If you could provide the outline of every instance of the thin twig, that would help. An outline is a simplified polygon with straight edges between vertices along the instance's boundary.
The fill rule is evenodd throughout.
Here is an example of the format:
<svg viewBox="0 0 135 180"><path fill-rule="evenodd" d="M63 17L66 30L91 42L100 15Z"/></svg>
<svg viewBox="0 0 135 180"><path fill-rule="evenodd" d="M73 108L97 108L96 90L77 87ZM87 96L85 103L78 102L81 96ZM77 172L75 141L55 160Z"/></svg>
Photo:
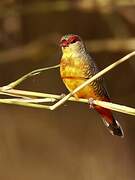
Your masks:
<svg viewBox="0 0 135 180"><path fill-rule="evenodd" d="M12 104L16 105L28 107L36 108L49 109L50 109L49 106L43 105L41 104L29 103L18 100L10 99L0 99L0 103L9 104L14 105Z"/></svg>
<svg viewBox="0 0 135 180"><path fill-rule="evenodd" d="M5 101L19 102L32 103L37 103L35 104L42 103L49 103L47 102L51 103L56 101L58 99L55 99L51 97L49 98L39 98L29 99L15 98L10 98L4 99ZM1 99L0 98L0 103L2 101L3 102L3 99Z"/></svg>
<svg viewBox="0 0 135 180"><path fill-rule="evenodd" d="M119 105L114 103L102 101L96 100L94 100L93 103L94 104L108 109L123 113L131 115L134 115L135 117L135 108L129 107L123 105Z"/></svg>
<svg viewBox="0 0 135 180"><path fill-rule="evenodd" d="M36 108L49 109L50 109L50 106L42 105L37 103L50 102L54 102L62 97L60 95L46 94L43 93L44 97L46 96L46 98L30 99L22 99L18 98L14 99L0 99L0 103L11 104L23 106ZM102 101L97 100L93 100L93 104L96 105L112 110L123 113L131 115L134 115L135 117L135 109L130 107L125 106L116 104L114 103ZM80 99L77 100L73 97L69 98L68 101L71 101L85 103L89 103L89 100L80 98ZM36 102L36 106L35 104Z"/></svg>
<svg viewBox="0 0 135 180"><path fill-rule="evenodd" d="M5 86L1 87L1 90L7 90L15 88L15 87L25 80L33 76L40 74L42 72L46 71L47 70L54 69L60 67L59 63L58 65L53 66L44 68L37 69L32 71L25 75L13 82Z"/></svg>

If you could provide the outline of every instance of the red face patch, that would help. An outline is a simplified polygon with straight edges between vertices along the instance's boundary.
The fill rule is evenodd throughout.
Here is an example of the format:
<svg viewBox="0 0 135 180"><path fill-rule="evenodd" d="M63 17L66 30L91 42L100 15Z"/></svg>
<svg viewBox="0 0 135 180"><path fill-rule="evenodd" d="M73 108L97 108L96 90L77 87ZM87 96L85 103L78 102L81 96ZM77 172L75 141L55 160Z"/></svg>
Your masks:
<svg viewBox="0 0 135 180"><path fill-rule="evenodd" d="M80 36L74 35L70 35L68 36L69 35L65 36L61 39L60 43L60 47L68 47L70 43L71 44L72 44L78 41L81 41L79 37Z"/></svg>
<svg viewBox="0 0 135 180"><path fill-rule="evenodd" d="M73 36L70 36L68 40L69 44L72 44L78 41L80 41L80 40L79 36L75 35L71 35Z"/></svg>

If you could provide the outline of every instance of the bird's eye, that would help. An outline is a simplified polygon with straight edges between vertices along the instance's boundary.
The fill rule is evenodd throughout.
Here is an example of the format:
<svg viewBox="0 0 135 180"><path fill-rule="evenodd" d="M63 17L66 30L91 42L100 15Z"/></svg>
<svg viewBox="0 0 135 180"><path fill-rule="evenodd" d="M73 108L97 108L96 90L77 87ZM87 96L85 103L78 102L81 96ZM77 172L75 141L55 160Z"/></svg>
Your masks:
<svg viewBox="0 0 135 180"><path fill-rule="evenodd" d="M72 38L74 39L71 39L70 43L72 44L78 41L78 39L76 38Z"/></svg>
<svg viewBox="0 0 135 180"><path fill-rule="evenodd" d="M71 42L71 44L76 42L78 40L76 39L72 39L74 40L71 40L70 44Z"/></svg>
<svg viewBox="0 0 135 180"><path fill-rule="evenodd" d="M69 41L69 43L73 44L74 43L78 41L80 41L80 39L76 36L72 37Z"/></svg>

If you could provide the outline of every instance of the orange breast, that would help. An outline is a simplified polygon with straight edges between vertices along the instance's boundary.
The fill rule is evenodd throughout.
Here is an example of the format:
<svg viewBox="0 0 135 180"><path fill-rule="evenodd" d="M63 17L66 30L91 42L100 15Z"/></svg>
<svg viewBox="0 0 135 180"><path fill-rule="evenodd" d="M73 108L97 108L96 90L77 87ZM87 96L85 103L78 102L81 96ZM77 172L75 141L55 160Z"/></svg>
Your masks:
<svg viewBox="0 0 135 180"><path fill-rule="evenodd" d="M60 73L64 83L69 91L72 91L87 80L85 76L85 72L88 70L84 67L86 67L86 64L84 64L84 61L79 61L77 58L76 62L74 59L72 62L71 58L69 62L69 60L62 59L64 60L61 60ZM95 90L93 86L92 85L88 85L75 94L78 98L83 98L87 99L92 98L97 99L101 99L101 98Z"/></svg>
<svg viewBox="0 0 135 180"><path fill-rule="evenodd" d="M89 85L85 87L75 94L78 98L83 98L87 99L92 98L96 99L100 99L102 98L98 96L94 90L94 88L90 85ZM72 91L87 80L84 79L77 79L77 78L75 79L71 78L73 79L68 78L64 78L63 80L66 86L69 91Z"/></svg>

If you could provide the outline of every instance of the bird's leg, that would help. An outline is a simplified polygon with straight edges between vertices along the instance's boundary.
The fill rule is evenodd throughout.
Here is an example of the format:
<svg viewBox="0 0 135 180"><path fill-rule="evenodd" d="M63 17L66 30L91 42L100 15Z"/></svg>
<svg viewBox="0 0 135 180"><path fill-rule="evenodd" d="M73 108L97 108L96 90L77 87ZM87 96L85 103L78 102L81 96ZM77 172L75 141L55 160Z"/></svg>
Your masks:
<svg viewBox="0 0 135 180"><path fill-rule="evenodd" d="M88 101L89 107L90 109L94 109L94 102L93 104L94 99L93 98L89 98Z"/></svg>

